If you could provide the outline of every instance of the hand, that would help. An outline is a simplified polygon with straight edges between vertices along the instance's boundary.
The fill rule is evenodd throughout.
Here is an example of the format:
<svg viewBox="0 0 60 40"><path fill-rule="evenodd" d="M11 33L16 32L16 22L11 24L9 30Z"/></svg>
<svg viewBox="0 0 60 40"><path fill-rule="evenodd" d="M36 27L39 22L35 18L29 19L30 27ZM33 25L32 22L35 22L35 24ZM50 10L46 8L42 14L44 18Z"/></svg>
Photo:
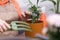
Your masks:
<svg viewBox="0 0 60 40"><path fill-rule="evenodd" d="M27 16L25 15L31 15L29 11L24 11L23 13L22 11L22 16L25 17Z"/></svg>
<svg viewBox="0 0 60 40"><path fill-rule="evenodd" d="M31 15L29 11L26 11L22 12L22 18L19 20L26 21L27 21L27 19L31 18Z"/></svg>
<svg viewBox="0 0 60 40"><path fill-rule="evenodd" d="M0 19L0 32L3 32L10 28L9 24L4 21Z"/></svg>

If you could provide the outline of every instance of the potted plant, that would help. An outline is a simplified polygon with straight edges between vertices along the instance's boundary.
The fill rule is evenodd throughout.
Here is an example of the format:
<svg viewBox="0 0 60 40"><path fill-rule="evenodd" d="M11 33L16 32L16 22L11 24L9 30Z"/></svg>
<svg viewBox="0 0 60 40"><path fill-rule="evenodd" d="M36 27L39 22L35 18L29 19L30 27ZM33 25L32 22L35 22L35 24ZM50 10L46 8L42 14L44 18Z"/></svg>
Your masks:
<svg viewBox="0 0 60 40"><path fill-rule="evenodd" d="M29 10L31 14L31 20L27 20L27 21L30 25L31 29L32 27L32 32L25 32L25 35L29 37L35 37L36 32L37 33L41 34L42 29L43 25L42 21L39 20L40 14L39 5L38 7L39 0L37 0L37 5L35 5L29 0L28 0L31 6L30 6ZM38 29L38 30L37 31L37 29Z"/></svg>

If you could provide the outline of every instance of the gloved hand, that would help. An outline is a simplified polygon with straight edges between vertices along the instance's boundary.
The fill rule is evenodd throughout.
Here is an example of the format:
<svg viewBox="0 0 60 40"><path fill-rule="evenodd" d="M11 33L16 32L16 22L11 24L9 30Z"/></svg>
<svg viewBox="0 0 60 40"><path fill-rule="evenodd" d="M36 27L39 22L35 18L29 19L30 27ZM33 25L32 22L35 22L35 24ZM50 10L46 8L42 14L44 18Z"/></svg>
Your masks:
<svg viewBox="0 0 60 40"><path fill-rule="evenodd" d="M25 21L26 21L31 18L31 13L30 12L26 10L27 11L22 12L22 19L19 19Z"/></svg>
<svg viewBox="0 0 60 40"><path fill-rule="evenodd" d="M10 28L9 24L4 21L0 19L0 32L3 32L7 30L7 29L11 29Z"/></svg>
<svg viewBox="0 0 60 40"><path fill-rule="evenodd" d="M27 11L22 12L22 16L25 17L28 15L31 15L29 11L25 10Z"/></svg>

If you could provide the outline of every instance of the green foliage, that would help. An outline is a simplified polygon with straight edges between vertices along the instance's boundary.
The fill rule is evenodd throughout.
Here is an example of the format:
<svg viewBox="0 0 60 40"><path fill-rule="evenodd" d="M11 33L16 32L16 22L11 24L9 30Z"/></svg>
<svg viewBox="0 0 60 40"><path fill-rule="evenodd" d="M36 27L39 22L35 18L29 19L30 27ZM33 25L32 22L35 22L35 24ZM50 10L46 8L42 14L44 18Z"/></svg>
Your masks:
<svg viewBox="0 0 60 40"><path fill-rule="evenodd" d="M53 5L56 5L56 2L53 0L49 0L51 1L55 4Z"/></svg>
<svg viewBox="0 0 60 40"><path fill-rule="evenodd" d="M37 0L37 5L35 5L29 0L29 2L31 5L31 7L29 9L31 13L32 23L34 23L38 21L40 14L39 7L38 9L38 4L39 0Z"/></svg>
<svg viewBox="0 0 60 40"><path fill-rule="evenodd" d="M34 4L29 0L28 0L31 6Z"/></svg>
<svg viewBox="0 0 60 40"><path fill-rule="evenodd" d="M50 31L52 30L48 28L48 33L47 31L49 38L49 40L60 40L60 29L58 27L57 29L56 27L57 31L56 30ZM58 2L56 2L53 0L49 0L52 2L53 2L53 4L57 7L55 9L57 10L54 12L59 13L59 4L60 0L56 0ZM53 9L50 10L55 11ZM45 1L47 0L42 0ZM54 30L54 25L53 28ZM57 32L54 32L55 31Z"/></svg>
<svg viewBox="0 0 60 40"><path fill-rule="evenodd" d="M60 0L56 0L58 1L56 2L53 0L49 0L52 2L54 2L52 3L56 6L55 10L56 8L55 12L58 13L59 13L59 4ZM45 1L47 0L43 0L41 1Z"/></svg>
<svg viewBox="0 0 60 40"><path fill-rule="evenodd" d="M39 1L40 0L37 0L37 6L39 2Z"/></svg>
<svg viewBox="0 0 60 40"><path fill-rule="evenodd" d="M60 0L57 0L57 6L56 13L59 13L59 2Z"/></svg>
<svg viewBox="0 0 60 40"><path fill-rule="evenodd" d="M60 40L60 32L52 32L50 31L48 32L49 36L49 40Z"/></svg>
<svg viewBox="0 0 60 40"><path fill-rule="evenodd" d="M47 33L49 37L49 40L60 40L60 28L53 25L53 29L56 29L54 30L53 30L49 28L48 27L48 32Z"/></svg>

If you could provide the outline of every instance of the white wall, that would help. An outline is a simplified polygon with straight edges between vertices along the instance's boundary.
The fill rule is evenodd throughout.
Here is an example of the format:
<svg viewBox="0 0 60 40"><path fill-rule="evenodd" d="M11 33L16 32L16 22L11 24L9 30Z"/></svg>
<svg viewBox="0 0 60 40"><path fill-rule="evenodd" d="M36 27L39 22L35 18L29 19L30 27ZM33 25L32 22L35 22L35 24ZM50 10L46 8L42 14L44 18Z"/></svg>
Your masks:
<svg viewBox="0 0 60 40"><path fill-rule="evenodd" d="M41 0L39 2L39 6L43 7L44 5L46 8L46 14L48 15L54 12L51 11L49 10L53 8L54 10L54 6L53 3L46 1L48 2L40 2ZM29 4L28 0L16 0L19 4L22 10L23 11L28 10L28 4ZM36 4L36 0L30 0L34 3L32 4ZM55 1L56 1L57 0L55 0Z"/></svg>
<svg viewBox="0 0 60 40"><path fill-rule="evenodd" d="M22 9L23 10L27 10L28 8L28 0L16 0L19 4ZM30 0L35 4L36 4L36 0Z"/></svg>

